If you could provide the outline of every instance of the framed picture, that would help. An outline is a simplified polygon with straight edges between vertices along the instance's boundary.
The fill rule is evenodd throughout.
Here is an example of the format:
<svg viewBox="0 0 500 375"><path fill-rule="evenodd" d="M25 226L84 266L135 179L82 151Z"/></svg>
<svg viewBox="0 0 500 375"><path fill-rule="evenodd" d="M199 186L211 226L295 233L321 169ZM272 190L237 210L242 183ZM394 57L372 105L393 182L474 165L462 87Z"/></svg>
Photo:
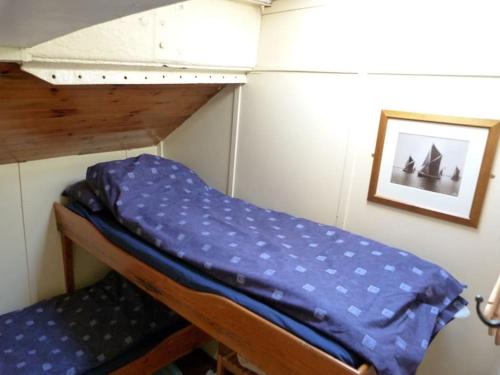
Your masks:
<svg viewBox="0 0 500 375"><path fill-rule="evenodd" d="M500 128L500 121L496 120L475 119L412 113L382 110L367 200L470 226L477 227L495 155Z"/></svg>

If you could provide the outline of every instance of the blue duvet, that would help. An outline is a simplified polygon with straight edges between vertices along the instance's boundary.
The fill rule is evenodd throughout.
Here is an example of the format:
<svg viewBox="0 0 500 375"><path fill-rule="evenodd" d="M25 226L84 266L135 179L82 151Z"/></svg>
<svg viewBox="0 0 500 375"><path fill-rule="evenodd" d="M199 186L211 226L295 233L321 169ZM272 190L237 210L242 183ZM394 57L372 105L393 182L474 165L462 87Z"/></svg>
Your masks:
<svg viewBox="0 0 500 375"><path fill-rule="evenodd" d="M160 341L169 334L186 326L187 322L116 273L111 271L104 279L93 285L69 294L60 295L37 303L24 309L0 315L0 375L11 375L58 374L58 375L107 374L143 354L143 348Z"/></svg>
<svg viewBox="0 0 500 375"><path fill-rule="evenodd" d="M373 364L380 374L413 374L435 334L452 319L455 312L467 304L459 295L465 288L444 270L407 252L395 249L334 227L323 225L283 213L260 208L242 200L231 198L206 185L194 172L179 163L150 155L143 155L136 158L97 164L87 170L87 182L119 221L131 231L163 251L179 258L229 285L245 292L338 341Z"/></svg>

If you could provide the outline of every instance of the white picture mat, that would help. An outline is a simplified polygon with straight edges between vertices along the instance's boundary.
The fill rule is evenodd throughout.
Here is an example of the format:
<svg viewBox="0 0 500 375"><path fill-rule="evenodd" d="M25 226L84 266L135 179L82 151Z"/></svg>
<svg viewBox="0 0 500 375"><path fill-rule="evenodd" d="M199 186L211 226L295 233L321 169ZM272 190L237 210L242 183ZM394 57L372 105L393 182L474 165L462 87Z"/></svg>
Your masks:
<svg viewBox="0 0 500 375"><path fill-rule="evenodd" d="M432 123L418 121L388 118L386 132L376 192L376 196L423 208L469 219L475 191L489 132L487 128ZM398 139L400 133L411 134L468 141L469 145L465 161L460 190L457 197L401 185L391 182L391 177Z"/></svg>

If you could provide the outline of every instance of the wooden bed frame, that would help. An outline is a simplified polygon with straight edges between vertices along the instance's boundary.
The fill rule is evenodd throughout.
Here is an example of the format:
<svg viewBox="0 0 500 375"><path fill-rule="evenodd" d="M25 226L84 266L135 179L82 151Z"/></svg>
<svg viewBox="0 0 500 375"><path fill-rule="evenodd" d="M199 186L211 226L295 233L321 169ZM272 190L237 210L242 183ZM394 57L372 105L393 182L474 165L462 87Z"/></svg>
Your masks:
<svg viewBox="0 0 500 375"><path fill-rule="evenodd" d="M194 350L211 341L213 339L203 331L192 324L169 335L145 354L122 367L113 371L110 375L138 375L136 374L148 375L153 374L164 367ZM55 204L55 209L58 228L61 232L63 255L63 263L66 289L67 293L75 291L75 286L73 260L73 241L66 232L62 230L60 218L64 220L64 216L59 214L60 210L64 210L64 214L74 214L63 206L59 204Z"/></svg>
<svg viewBox="0 0 500 375"><path fill-rule="evenodd" d="M106 239L91 222L71 211L59 203L55 203L54 207L58 229L61 233L66 287L70 290L74 289L72 244L76 243L110 267L155 298L163 303L214 339L243 356L270 375L328 374L337 375L376 375L374 368L366 363L357 369L351 367L290 333L226 298L217 295L195 291L183 286L129 254ZM160 346L154 350L160 358L170 352L181 352L180 348L173 347L180 342L160 343ZM135 372L124 371L119 374L146 373L141 366L149 360L131 362ZM193 327L187 327L192 331L186 335L195 335L198 339L206 337ZM182 336L183 330L177 333Z"/></svg>

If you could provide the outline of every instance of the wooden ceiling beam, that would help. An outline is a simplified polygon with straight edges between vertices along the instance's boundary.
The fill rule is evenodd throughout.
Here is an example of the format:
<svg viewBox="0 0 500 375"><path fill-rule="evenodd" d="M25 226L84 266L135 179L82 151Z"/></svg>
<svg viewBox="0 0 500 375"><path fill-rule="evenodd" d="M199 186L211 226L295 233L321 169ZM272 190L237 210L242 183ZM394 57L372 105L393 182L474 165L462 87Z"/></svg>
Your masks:
<svg viewBox="0 0 500 375"><path fill-rule="evenodd" d="M71 155L75 155L156 145L194 113L226 85L219 84L119 85L76 85L54 86L21 70L17 64L0 62L0 164L19 162Z"/></svg>

